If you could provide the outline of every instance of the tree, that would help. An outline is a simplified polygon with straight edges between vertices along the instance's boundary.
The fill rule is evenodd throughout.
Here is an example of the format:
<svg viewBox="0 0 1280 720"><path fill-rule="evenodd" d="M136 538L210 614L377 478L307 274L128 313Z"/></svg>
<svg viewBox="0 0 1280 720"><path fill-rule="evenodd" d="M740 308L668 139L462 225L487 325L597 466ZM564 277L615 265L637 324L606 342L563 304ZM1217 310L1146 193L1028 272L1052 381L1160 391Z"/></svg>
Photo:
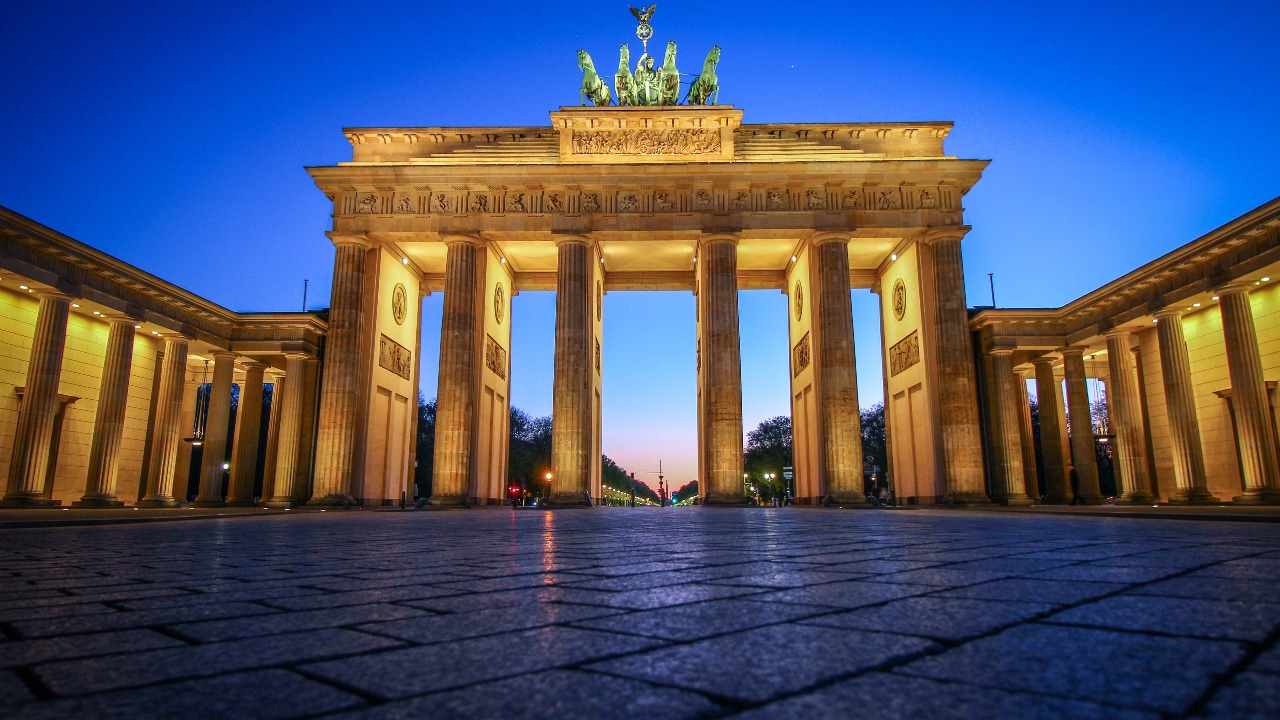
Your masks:
<svg viewBox="0 0 1280 720"><path fill-rule="evenodd" d="M861 409L860 414L863 457L864 467L869 470L873 466L878 467L877 476L882 482L886 476L888 464L887 457L886 424L884 406L882 402L870 407Z"/></svg>
<svg viewBox="0 0 1280 720"><path fill-rule="evenodd" d="M677 504L699 495L699 482L695 480L686 484L672 493L672 504Z"/></svg>
<svg viewBox="0 0 1280 720"><path fill-rule="evenodd" d="M761 497L780 497L786 493L786 482L783 476L783 467L792 466L792 434L791 419L786 416L777 416L763 421L753 430L747 433L747 442L744 452L744 469L750 482L756 486ZM765 475L774 475L774 478L766 478Z"/></svg>
<svg viewBox="0 0 1280 720"><path fill-rule="evenodd" d="M417 464L414 474L414 480L417 491L419 497L431 497L434 455L436 400L427 402L419 392L418 403L418 422L416 452L416 460Z"/></svg>

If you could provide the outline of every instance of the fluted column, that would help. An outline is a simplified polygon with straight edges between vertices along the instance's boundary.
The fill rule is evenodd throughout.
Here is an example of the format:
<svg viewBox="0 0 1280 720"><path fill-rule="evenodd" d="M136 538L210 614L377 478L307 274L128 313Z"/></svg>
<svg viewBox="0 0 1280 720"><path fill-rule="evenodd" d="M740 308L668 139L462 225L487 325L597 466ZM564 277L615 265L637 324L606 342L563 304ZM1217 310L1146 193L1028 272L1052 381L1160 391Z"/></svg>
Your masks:
<svg viewBox="0 0 1280 720"><path fill-rule="evenodd" d="M321 396L314 489L309 505L342 505L349 493L353 470L356 426L360 413L360 348L366 255L371 243L364 237L332 234L331 238L336 247Z"/></svg>
<svg viewBox="0 0 1280 720"><path fill-rule="evenodd" d="M227 500L228 505L246 506L254 504L253 492L255 480L262 410L263 380L266 366L260 362L245 361L246 377L241 389L237 414L236 431Z"/></svg>
<svg viewBox="0 0 1280 720"><path fill-rule="evenodd" d="M700 276L698 301L702 327L702 361L704 365L704 394L703 409L705 466L708 486L704 493L704 505L740 505L748 503L743 486L743 431L737 273L737 237L717 234L701 242L697 263Z"/></svg>
<svg viewBox="0 0 1280 720"><path fill-rule="evenodd" d="M1096 455L1095 437L1093 433L1092 414L1088 393L1087 376L1083 358L1084 347L1073 346L1062 349L1067 398L1067 410L1070 422L1070 443L1071 453L1070 464L1074 465L1079 477L1079 497L1086 502L1097 502L1102 500L1100 489Z"/></svg>
<svg viewBox="0 0 1280 720"><path fill-rule="evenodd" d="M556 239L558 252L552 446L552 477L550 505L587 506L592 444L593 364L592 292L591 281L593 271L588 240L577 235Z"/></svg>
<svg viewBox="0 0 1280 720"><path fill-rule="evenodd" d="M478 387L477 344L481 329L478 324L477 311L483 275L484 250L478 238L456 236L449 237L441 333L439 370L431 506L467 504L471 480L473 438L476 426L477 396Z"/></svg>
<svg viewBox="0 0 1280 720"><path fill-rule="evenodd" d="M283 392L284 376L283 372L269 367L266 371L266 381L272 385L272 392L270 405L267 447L264 461L263 482L261 496L263 502L270 500L274 494L274 486L280 427L281 407L283 403Z"/></svg>
<svg viewBox="0 0 1280 720"><path fill-rule="evenodd" d="M230 409L236 354L228 352L214 352L214 370L207 412L197 499L190 504L194 507L219 507L224 505L223 480L225 473L227 438L229 433Z"/></svg>
<svg viewBox="0 0 1280 720"><path fill-rule="evenodd" d="M986 504L991 501L986 495L977 391L965 293L961 238L968 227L948 229L926 240L932 245L935 279L936 305L934 334L938 394L948 494L953 505Z"/></svg>
<svg viewBox="0 0 1280 720"><path fill-rule="evenodd" d="M1133 357L1130 345L1130 332L1126 330L1114 330L1106 334L1109 370L1111 384L1108 393L1113 411L1112 424L1116 439L1116 460L1114 464L1121 502L1148 503L1153 499L1147 468L1145 434Z"/></svg>
<svg viewBox="0 0 1280 720"><path fill-rule="evenodd" d="M1000 450L1005 480L1005 487L999 499L1004 505L1028 505L1032 503L1025 490L1025 472L1023 463L1020 409L1018 405L1019 395L1015 386L1016 376L1013 371L1012 349L996 349L990 352L998 416L998 431L1001 436Z"/></svg>
<svg viewBox="0 0 1280 720"><path fill-rule="evenodd" d="M1042 454L1044 459L1045 504L1062 504L1070 501L1070 490L1066 472L1067 459L1064 455L1064 429L1060 421L1061 389L1054 375L1053 358L1040 358L1033 361L1036 378L1038 412Z"/></svg>
<svg viewBox="0 0 1280 720"><path fill-rule="evenodd" d="M181 437L182 403L188 351L188 337L174 336L165 338L164 357L159 381L161 386L157 400L152 435L152 444L147 479L147 493L137 504L142 507L175 507L180 504L173 497L173 484L178 447Z"/></svg>
<svg viewBox="0 0 1280 720"><path fill-rule="evenodd" d="M1208 491L1198 419L1190 370L1190 362L1182 326L1181 311L1166 310L1156 314L1161 367L1170 431L1170 442L1173 455L1176 489L1170 496L1170 503L1200 503L1219 502L1217 498Z"/></svg>
<svg viewBox="0 0 1280 720"><path fill-rule="evenodd" d="M1034 502L1038 502L1042 496L1038 486L1038 474L1036 464L1034 441L1034 434L1031 421L1029 398L1027 387L1029 373L1025 371L1015 372L1014 385L1017 396L1017 402L1026 494Z"/></svg>
<svg viewBox="0 0 1280 720"><path fill-rule="evenodd" d="M817 346L820 398L824 444L826 491L842 503L864 501L863 474L863 459L849 275L848 236L832 234L815 239L817 265L818 293L816 298Z"/></svg>
<svg viewBox="0 0 1280 720"><path fill-rule="evenodd" d="M282 393L279 384L273 391L273 403L280 402L278 441L272 495L265 503L267 507L288 508L295 504L297 470L300 462L301 429L303 424L303 404L305 388L302 380L309 355L302 353L286 353L286 379Z"/></svg>
<svg viewBox="0 0 1280 720"><path fill-rule="evenodd" d="M1249 285L1234 283L1218 290L1228 368L1231 379L1233 409L1244 484L1244 493L1234 498L1236 503L1280 504L1280 468L1269 402L1249 295Z"/></svg>
<svg viewBox="0 0 1280 720"><path fill-rule="evenodd" d="M47 507L61 504L45 497L44 488L55 418L59 408L58 393L71 298L56 291L39 292L40 302L28 365L24 394L18 416L10 463L6 493L0 505L7 507Z"/></svg>
<svg viewBox="0 0 1280 720"><path fill-rule="evenodd" d="M123 438L134 347L135 319L127 317L109 318L109 331L91 443L85 492L80 500L72 504L76 507L121 507L124 503L116 498L116 488L121 445Z"/></svg>

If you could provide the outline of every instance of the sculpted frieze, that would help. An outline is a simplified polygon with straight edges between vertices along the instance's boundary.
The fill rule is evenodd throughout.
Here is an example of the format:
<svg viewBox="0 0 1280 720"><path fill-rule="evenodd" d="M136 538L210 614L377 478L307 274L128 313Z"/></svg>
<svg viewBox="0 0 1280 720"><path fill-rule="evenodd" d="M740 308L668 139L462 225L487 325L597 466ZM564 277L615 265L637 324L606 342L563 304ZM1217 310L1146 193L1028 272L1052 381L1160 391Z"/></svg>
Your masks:
<svg viewBox="0 0 1280 720"><path fill-rule="evenodd" d="M574 131L571 140L571 153L577 155L700 155L721 153L721 135L718 129L627 129L623 130L587 132Z"/></svg>

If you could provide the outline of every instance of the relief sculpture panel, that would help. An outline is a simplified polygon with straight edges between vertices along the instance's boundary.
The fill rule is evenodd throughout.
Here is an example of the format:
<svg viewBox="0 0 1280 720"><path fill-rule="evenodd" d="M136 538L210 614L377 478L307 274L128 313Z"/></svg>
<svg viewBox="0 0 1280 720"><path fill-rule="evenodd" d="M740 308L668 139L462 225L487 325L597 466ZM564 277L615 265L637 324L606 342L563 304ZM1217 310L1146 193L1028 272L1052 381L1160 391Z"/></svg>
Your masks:
<svg viewBox="0 0 1280 720"><path fill-rule="evenodd" d="M897 375L920 362L920 352L917 331L912 331L909 335L893 345L889 350L890 362L890 371L891 377Z"/></svg>
<svg viewBox="0 0 1280 720"><path fill-rule="evenodd" d="M412 354L410 350L383 334L380 339L379 356L379 366L407 380L412 380Z"/></svg>

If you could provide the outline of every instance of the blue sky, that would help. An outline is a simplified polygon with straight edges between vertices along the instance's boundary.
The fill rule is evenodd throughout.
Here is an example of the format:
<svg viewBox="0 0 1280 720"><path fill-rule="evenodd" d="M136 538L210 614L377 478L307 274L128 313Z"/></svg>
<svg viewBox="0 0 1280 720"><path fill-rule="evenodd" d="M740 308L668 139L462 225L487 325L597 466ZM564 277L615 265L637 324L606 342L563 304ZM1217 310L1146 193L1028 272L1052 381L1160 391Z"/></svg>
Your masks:
<svg viewBox="0 0 1280 720"><path fill-rule="evenodd" d="M625 3L211 3L49 2L7 4L0 55L0 203L238 311L299 308L303 277L311 280L311 306L325 306L330 283L329 205L301 168L350 158L342 126L546 124L548 110L577 101L576 49L609 59L624 40L638 47ZM1280 20L1280 4L1263 2L806 4L671 2L662 2L654 18L655 42L678 41L684 70L692 73L711 44L721 45L721 101L744 109L746 122L953 120L949 153L994 161L965 201L972 230L964 245L970 305L989 303L986 273L994 273L1000 306L1058 306L1280 194L1280 144L1273 132L1280 105L1280 53L1270 31ZM637 472L665 459L678 483L692 476L694 464L693 298L679 293L610 293L606 305L604 451ZM785 301L777 292L741 294L746 425L787 411ZM550 413L554 295L530 292L513 299L513 401L534 414ZM862 402L877 402L881 396L874 295L854 292ZM425 392L433 395L440 295L427 298L422 354Z"/></svg>

